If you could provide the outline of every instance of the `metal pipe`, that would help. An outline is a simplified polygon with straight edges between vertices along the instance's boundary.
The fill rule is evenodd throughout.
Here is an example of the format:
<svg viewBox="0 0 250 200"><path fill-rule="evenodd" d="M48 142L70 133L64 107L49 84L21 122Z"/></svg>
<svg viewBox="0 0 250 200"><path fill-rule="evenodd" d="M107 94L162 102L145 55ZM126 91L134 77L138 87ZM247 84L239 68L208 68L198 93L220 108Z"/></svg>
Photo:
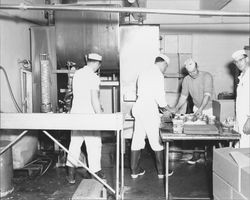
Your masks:
<svg viewBox="0 0 250 200"><path fill-rule="evenodd" d="M120 161L119 163L120 159L120 130L117 130L116 133L116 192L117 190L116 196L116 200L120 199L119 198L119 192L117 191L121 191L119 189L119 179L120 173L119 169L120 165L119 167Z"/></svg>
<svg viewBox="0 0 250 200"><path fill-rule="evenodd" d="M0 153L0 155L4 153L7 149L14 145L17 141L25 135L28 131L26 131L28 130L24 131L18 136L10 143L4 148L2 150Z"/></svg>
<svg viewBox="0 0 250 200"><path fill-rule="evenodd" d="M124 163L124 155L126 150L125 147L125 142L123 132L121 129L121 135L120 133L121 141L121 193L120 191L121 195L121 200L124 200L124 166L125 168Z"/></svg>
<svg viewBox="0 0 250 200"><path fill-rule="evenodd" d="M67 153L68 153L69 157L70 156L76 161L85 169L89 171L91 175L92 175L100 182L105 186L113 193L115 194L119 192L117 191L116 193L115 190L112 188L104 181L91 170L82 162L78 159L74 158L65 147L61 144L52 136L46 131L43 131L43 133L44 133L53 141Z"/></svg>
<svg viewBox="0 0 250 200"><path fill-rule="evenodd" d="M31 5L19 4L21 5L16 4L12 5L8 4L1 4L0 9L10 9L31 10L53 10L74 11L89 11L104 12L108 12L129 13L139 13L158 14L179 15L189 15L194 16L192 15L211 16L216 16L237 17L249 17L250 13L248 12L229 12L222 11L200 10L187 10L165 9L160 9L142 8L120 7L121 8L115 7L104 7L84 6L86 5L78 6L61 6L55 5L57 6L51 5ZM78 5L80 4L75 4Z"/></svg>

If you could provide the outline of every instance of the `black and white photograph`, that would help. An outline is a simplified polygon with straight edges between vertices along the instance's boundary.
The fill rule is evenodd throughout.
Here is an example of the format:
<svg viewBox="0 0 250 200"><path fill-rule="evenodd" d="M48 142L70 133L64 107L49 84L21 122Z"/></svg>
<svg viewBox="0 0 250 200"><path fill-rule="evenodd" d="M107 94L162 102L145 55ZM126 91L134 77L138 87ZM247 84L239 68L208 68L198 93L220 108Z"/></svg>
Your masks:
<svg viewBox="0 0 250 200"><path fill-rule="evenodd" d="M250 0L0 0L0 200L250 200Z"/></svg>

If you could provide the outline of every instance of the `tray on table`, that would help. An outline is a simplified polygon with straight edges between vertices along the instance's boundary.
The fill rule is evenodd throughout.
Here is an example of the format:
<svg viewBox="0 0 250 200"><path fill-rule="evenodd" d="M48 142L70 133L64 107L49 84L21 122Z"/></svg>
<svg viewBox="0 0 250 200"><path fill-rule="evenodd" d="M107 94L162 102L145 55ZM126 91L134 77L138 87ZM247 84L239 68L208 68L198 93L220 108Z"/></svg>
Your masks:
<svg viewBox="0 0 250 200"><path fill-rule="evenodd" d="M200 125L193 125L185 124L183 128L184 135L185 134L207 134L218 135L219 133L219 132L218 128L214 125L210 124Z"/></svg>

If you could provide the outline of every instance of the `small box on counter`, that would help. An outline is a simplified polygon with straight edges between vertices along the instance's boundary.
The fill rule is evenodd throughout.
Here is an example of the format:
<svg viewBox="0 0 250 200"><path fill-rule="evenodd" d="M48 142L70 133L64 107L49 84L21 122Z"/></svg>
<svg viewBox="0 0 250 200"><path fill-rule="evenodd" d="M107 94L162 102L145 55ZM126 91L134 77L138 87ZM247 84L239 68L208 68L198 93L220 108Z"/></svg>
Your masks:
<svg viewBox="0 0 250 200"><path fill-rule="evenodd" d="M250 171L250 148L241 148L237 149L229 147L225 148L215 149L213 153L213 174L215 174L219 177L226 183L234 190L247 199L250 199L249 191ZM216 184L216 182L213 183Z"/></svg>

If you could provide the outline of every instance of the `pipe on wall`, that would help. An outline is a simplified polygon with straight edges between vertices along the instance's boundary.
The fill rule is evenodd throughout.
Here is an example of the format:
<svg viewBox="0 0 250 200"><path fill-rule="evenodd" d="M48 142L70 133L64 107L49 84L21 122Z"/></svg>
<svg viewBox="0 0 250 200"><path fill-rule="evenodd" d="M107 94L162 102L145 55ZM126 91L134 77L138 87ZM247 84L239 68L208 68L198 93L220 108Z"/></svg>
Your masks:
<svg viewBox="0 0 250 200"><path fill-rule="evenodd" d="M200 10L186 10L164 9L158 9L142 8L120 7L100 7L88 6L84 5L76 4L78 6L72 6L72 4L69 6L65 6L66 4L62 6L58 5L38 5L34 6L34 5L17 4L11 5L7 4L3 4L0 6L0 10L3 9L7 9L34 10L54 10L75 11L87 11L104 12L108 12L129 13L139 13L158 14L179 15L192 15L211 16L215 16L236 17L249 17L250 13L248 12L230 12L220 11Z"/></svg>

